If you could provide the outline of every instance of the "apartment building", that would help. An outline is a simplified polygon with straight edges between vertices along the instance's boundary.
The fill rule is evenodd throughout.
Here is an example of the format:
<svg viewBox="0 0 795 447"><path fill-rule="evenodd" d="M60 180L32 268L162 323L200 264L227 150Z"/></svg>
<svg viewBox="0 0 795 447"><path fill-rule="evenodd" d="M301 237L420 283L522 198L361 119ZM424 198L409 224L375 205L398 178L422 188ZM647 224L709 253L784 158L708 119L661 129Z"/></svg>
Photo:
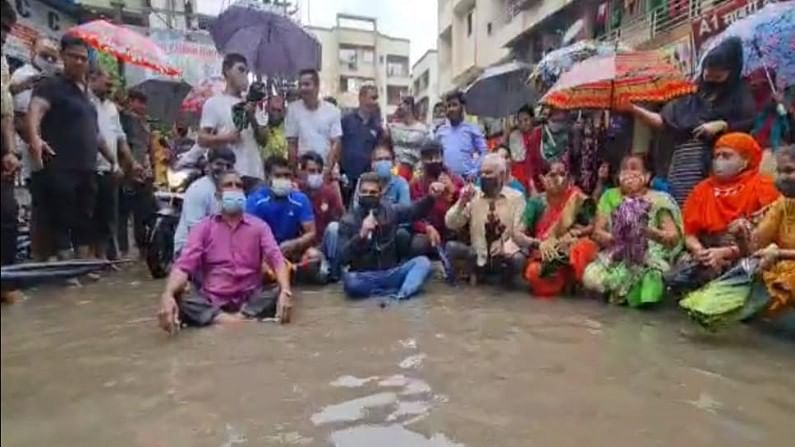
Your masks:
<svg viewBox="0 0 795 447"><path fill-rule="evenodd" d="M439 100L440 94L438 86L438 51L430 48L412 67L412 85L411 94L414 96L420 120L428 122L432 119L432 107Z"/></svg>
<svg viewBox="0 0 795 447"><path fill-rule="evenodd" d="M509 59L516 59L532 63L538 62L545 53L580 39L617 39L638 49L658 49L685 73L692 73L700 50L707 39L725 29L731 22L760 8L771 0L438 0L439 87L442 92L455 88L465 87L484 67Z"/></svg>
<svg viewBox="0 0 795 447"><path fill-rule="evenodd" d="M198 21L196 17L196 7L197 0L75 0L74 3L80 7L82 19L85 21L97 18L108 18L120 21L125 24L159 29L192 30L198 28Z"/></svg>
<svg viewBox="0 0 795 447"><path fill-rule="evenodd" d="M315 35L322 45L321 95L334 97L342 109L354 109L358 103L358 93L361 86L368 84L377 86L382 115L386 118L393 114L402 97L410 93L411 83L409 58L410 44L408 39L392 37L379 32L376 18L338 13L335 26L331 28L308 26L307 29Z"/></svg>

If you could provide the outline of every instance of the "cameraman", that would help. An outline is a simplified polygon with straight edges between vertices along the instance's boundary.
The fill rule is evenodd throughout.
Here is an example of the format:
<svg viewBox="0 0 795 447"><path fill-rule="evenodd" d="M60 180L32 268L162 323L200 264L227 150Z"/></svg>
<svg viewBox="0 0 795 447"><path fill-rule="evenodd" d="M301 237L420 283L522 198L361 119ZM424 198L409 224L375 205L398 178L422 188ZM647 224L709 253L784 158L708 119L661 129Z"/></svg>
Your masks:
<svg viewBox="0 0 795 447"><path fill-rule="evenodd" d="M241 174L246 194L264 179L264 168L257 141L264 141L266 133L264 127L259 125L255 117L256 103L252 99L265 94L258 89L252 89L252 94L243 101L243 95L249 88L249 70L245 57L234 52L224 56L222 67L223 75L226 81L226 88L222 93L207 100L203 106L198 139L198 144L211 150L223 147L230 147L236 156L235 170Z"/></svg>

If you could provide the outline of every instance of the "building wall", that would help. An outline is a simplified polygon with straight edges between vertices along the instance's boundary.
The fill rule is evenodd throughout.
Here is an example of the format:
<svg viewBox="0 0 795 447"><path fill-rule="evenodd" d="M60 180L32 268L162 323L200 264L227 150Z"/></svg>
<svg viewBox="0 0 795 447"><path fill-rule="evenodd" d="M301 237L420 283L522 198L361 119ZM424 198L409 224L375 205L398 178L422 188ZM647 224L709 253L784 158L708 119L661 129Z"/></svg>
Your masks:
<svg viewBox="0 0 795 447"><path fill-rule="evenodd" d="M307 27L318 39L322 47L321 96L335 96L341 108L355 108L358 104L358 90L362 84L375 84L378 90L382 114L387 115L394 113L395 106L389 104L389 97L408 93L411 83L409 60L410 44L408 40L391 37L378 32L375 19L342 15L338 15L338 25L332 28ZM372 24L372 29L361 29L348 24L352 19ZM405 62L405 69L390 73L390 62ZM349 91L342 88L343 82Z"/></svg>
<svg viewBox="0 0 795 447"><path fill-rule="evenodd" d="M421 119L430 122L431 118L433 105L438 101L440 96L438 75L439 63L438 52L435 50L429 50L415 64L412 68L412 94L419 109Z"/></svg>

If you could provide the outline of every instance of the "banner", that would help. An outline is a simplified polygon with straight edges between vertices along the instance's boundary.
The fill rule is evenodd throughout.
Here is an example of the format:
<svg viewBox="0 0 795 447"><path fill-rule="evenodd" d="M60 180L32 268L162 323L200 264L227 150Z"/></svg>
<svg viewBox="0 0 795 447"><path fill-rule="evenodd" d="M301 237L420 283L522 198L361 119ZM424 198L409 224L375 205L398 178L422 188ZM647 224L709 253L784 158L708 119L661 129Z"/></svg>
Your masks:
<svg viewBox="0 0 795 447"><path fill-rule="evenodd" d="M734 22L754 13L772 0L732 0L707 12L700 17L693 20L692 25L692 30L694 45L694 49L698 54L712 36L713 37L721 32Z"/></svg>
<svg viewBox="0 0 795 447"><path fill-rule="evenodd" d="M77 24L76 20L68 14L52 7L39 0L16 0L11 2L16 9L18 19L8 36L3 52L8 57L15 58L25 62L29 62L31 52L33 44L40 35L50 36L57 39L69 28ZM69 2L61 2L67 4Z"/></svg>
<svg viewBox="0 0 795 447"><path fill-rule="evenodd" d="M695 65L696 59L693 47L692 35L688 35L661 47L657 50L661 53L663 60L676 67L687 77L691 77L695 70Z"/></svg>
<svg viewBox="0 0 795 447"><path fill-rule="evenodd" d="M208 33L203 31L189 32L161 29L152 29L147 32L143 28L133 28L138 31L148 34L149 38L153 41L168 54L171 63L182 71L182 78L189 84L194 86L199 84L202 80L222 75L221 67L222 57L217 51ZM125 74L128 85L133 86L145 80L159 77L156 73L129 65L125 66Z"/></svg>

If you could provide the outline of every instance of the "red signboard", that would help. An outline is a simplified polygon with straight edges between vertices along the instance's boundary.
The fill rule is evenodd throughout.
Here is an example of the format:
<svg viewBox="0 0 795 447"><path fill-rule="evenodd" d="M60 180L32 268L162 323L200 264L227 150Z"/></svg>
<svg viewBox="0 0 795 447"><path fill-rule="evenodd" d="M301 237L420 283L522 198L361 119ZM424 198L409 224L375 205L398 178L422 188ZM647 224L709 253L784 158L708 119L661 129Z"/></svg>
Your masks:
<svg viewBox="0 0 795 447"><path fill-rule="evenodd" d="M735 21L743 18L757 11L771 1L769 0L732 0L707 12L692 22L692 29L694 41L694 49L698 52L700 52L704 44L712 37L724 30Z"/></svg>

